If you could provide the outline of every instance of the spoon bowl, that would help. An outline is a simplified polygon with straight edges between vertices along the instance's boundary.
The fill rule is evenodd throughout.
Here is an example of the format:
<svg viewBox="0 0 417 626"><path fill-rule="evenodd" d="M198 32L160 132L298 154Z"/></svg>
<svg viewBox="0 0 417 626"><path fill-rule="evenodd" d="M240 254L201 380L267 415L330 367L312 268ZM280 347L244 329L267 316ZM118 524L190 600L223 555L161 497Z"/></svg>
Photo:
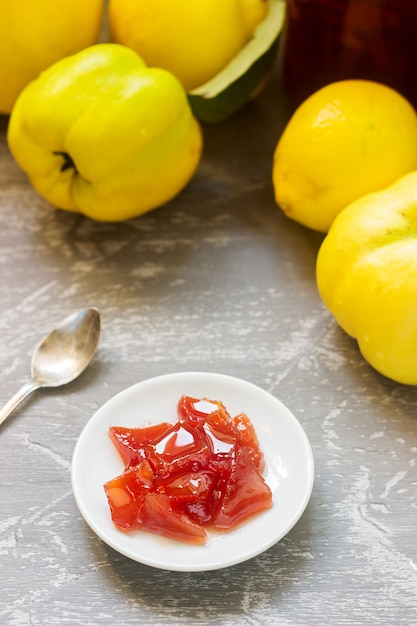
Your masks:
<svg viewBox="0 0 417 626"><path fill-rule="evenodd" d="M0 425L4 422L7 418L28 395L37 389L44 387L56 387L67 384L79 376L90 363L95 353L99 343L101 331L101 319L99 311L95 308L86 308L68 316L43 340L33 354L31 365L31 380L23 386L6 404L0 411Z"/></svg>
<svg viewBox="0 0 417 626"><path fill-rule="evenodd" d="M66 384L79 376L93 358L98 345L101 330L100 315L96 308L88 308L73 314L68 317L43 340L33 355L31 369L32 379L38 382L41 387L54 387Z"/></svg>

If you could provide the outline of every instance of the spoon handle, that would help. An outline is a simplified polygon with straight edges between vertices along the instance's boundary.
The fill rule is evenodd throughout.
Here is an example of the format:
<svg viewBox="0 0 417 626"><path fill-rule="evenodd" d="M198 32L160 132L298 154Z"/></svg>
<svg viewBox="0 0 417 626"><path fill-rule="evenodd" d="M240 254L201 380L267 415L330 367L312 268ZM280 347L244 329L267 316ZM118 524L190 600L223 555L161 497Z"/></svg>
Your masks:
<svg viewBox="0 0 417 626"><path fill-rule="evenodd" d="M23 385L9 400L0 410L0 425L5 421L20 404L24 399L34 391L40 387L39 383L32 381Z"/></svg>

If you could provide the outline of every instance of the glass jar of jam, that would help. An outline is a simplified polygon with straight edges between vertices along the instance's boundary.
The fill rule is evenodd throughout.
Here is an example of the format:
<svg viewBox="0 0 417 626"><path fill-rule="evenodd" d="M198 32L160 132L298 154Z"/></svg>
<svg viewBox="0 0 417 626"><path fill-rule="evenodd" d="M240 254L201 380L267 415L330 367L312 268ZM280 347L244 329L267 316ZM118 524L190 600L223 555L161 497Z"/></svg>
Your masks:
<svg viewBox="0 0 417 626"><path fill-rule="evenodd" d="M387 84L396 89L406 97L417 107L417 0L287 0L287 13L282 39L282 74L283 86L291 104L296 106L309 95L329 82L349 78L357 78L374 80Z"/></svg>

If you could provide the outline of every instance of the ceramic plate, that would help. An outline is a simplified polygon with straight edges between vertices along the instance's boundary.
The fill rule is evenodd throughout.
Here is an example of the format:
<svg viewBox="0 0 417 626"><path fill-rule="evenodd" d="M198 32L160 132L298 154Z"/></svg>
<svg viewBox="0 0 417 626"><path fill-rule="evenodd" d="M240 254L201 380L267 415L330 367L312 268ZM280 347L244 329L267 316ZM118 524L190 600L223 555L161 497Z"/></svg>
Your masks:
<svg viewBox="0 0 417 626"><path fill-rule="evenodd" d="M72 462L72 486L75 499L81 513L88 525L104 542L120 553L136 561L161 569L183 571L201 571L219 569L242 562L259 554L278 542L298 521L308 503L313 486L314 466L312 451L304 430L293 414L272 395L251 383L221 374L197 372L185 372L156 377L139 383L119 393L100 408L85 426L75 447ZM266 462L263 474L273 494L273 506L232 531L210 534L206 545L190 545L141 531L125 533L116 529L112 522L103 484L123 472L123 463L108 434L109 426L139 427L147 424L177 421L176 406L181 395L221 400L231 415L245 412L254 425Z"/></svg>

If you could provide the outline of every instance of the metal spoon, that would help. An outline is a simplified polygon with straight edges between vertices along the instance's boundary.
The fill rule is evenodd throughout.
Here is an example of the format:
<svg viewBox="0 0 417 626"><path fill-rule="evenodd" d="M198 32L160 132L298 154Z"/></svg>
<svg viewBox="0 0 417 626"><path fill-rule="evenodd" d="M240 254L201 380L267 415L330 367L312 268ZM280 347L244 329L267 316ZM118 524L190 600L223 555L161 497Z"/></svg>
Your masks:
<svg viewBox="0 0 417 626"><path fill-rule="evenodd" d="M0 411L0 426L23 400L32 392L43 387L55 387L69 383L81 374L93 358L99 342L101 330L101 320L99 311L94 308L85 308L69 316L54 330L46 337L33 354L31 365L31 380L22 387L4 406Z"/></svg>

